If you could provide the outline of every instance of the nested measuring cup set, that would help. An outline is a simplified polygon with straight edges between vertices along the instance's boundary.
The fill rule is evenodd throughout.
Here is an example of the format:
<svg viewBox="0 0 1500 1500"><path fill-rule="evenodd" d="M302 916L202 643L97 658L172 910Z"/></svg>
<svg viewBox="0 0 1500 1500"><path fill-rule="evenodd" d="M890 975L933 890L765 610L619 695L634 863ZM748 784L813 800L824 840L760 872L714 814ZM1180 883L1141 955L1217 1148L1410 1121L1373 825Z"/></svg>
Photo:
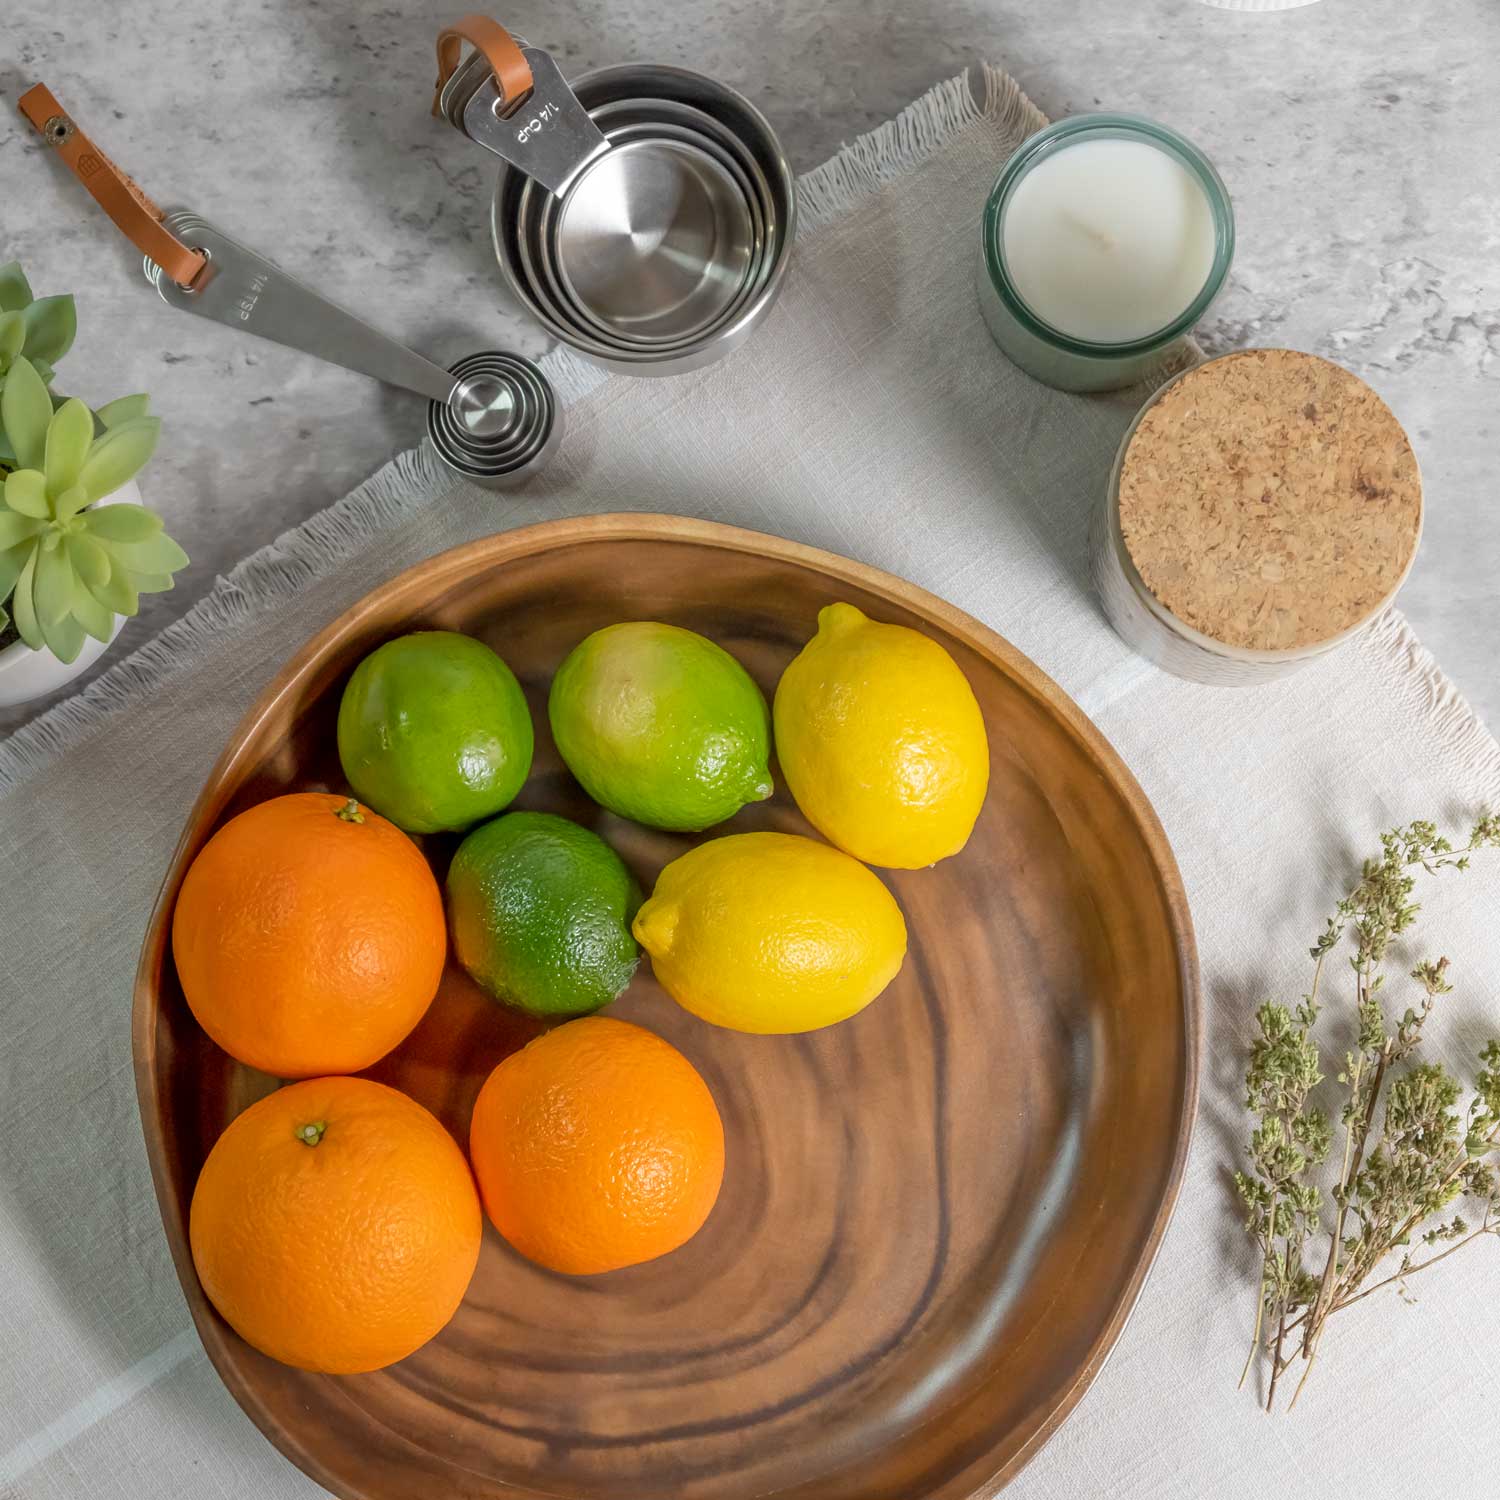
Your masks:
<svg viewBox="0 0 1500 1500"><path fill-rule="evenodd" d="M735 348L765 316L782 284L795 225L795 180L765 116L735 91L700 74L661 65L624 65L595 71L568 85L550 54L511 37L495 23L471 18L445 34L439 46L440 80L435 112L503 163L492 206L492 233L499 267L513 293L558 340L609 369L632 375L672 375L703 367ZM462 65L454 67L463 40L475 45Z"/></svg>
<svg viewBox="0 0 1500 1500"><path fill-rule="evenodd" d="M498 268L515 297L560 342L611 371L636 376L676 375L712 364L742 343L769 312L784 279L796 221L795 181L774 133L761 112L731 88L685 69L651 64L602 68L568 84L553 57L482 16L468 16L440 33L434 114L502 161L491 213ZM146 279L168 304L429 397L427 432L444 464L484 488L503 489L522 483L547 462L560 440L563 414L548 380L534 363L512 352L481 350L446 369L388 337L187 208L162 212L92 144L44 85L36 85L17 101L24 115L143 254Z"/></svg>

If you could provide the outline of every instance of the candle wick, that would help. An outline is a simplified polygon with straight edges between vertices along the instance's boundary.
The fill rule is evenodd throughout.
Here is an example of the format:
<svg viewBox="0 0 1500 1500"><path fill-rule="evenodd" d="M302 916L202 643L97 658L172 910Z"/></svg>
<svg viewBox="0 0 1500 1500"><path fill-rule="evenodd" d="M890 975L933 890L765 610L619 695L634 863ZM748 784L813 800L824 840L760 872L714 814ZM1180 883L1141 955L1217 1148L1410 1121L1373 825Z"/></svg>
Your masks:
<svg viewBox="0 0 1500 1500"><path fill-rule="evenodd" d="M1113 252L1116 244L1114 237L1107 232L1088 223L1072 211L1064 209L1061 216L1064 222L1094 242L1105 252Z"/></svg>

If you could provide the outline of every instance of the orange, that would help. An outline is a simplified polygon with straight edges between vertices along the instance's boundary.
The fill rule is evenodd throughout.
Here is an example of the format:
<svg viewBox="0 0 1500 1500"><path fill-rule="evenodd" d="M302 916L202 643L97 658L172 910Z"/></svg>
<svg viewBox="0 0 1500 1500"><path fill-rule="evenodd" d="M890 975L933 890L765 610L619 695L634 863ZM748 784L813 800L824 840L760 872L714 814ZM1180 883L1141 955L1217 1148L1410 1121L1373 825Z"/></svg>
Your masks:
<svg viewBox="0 0 1500 1500"><path fill-rule="evenodd" d="M399 1091L365 1079L332 1077L291 1084L252 1105L229 1125L208 1156L194 1190L189 1223L191 1252L204 1292L226 1321L252 1346L283 1363L325 1373L346 1374L379 1369L415 1351L448 1322L464 1296L478 1259L483 1222L472 1178L461 1151L434 1116Z"/></svg>
<svg viewBox="0 0 1500 1500"><path fill-rule="evenodd" d="M436 993L444 964L446 937L441 890L420 851L396 826L348 798L323 792L280 796L239 814L215 833L190 866L175 906L172 939L176 966L187 1002L204 1030L228 1053L253 1067L287 1079L359 1071L389 1052L416 1026Z"/></svg>
<svg viewBox="0 0 1500 1500"><path fill-rule="evenodd" d="M470 1153L486 1212L498 1230L519 1253L550 1269L576 1275L605 1272L651 1260L680 1247L700 1229L717 1199L724 1168L724 1130L712 1095L693 1065L669 1043L640 1027L610 1017L586 1017L545 1032L496 1066L478 1095L470 1127Z"/></svg>

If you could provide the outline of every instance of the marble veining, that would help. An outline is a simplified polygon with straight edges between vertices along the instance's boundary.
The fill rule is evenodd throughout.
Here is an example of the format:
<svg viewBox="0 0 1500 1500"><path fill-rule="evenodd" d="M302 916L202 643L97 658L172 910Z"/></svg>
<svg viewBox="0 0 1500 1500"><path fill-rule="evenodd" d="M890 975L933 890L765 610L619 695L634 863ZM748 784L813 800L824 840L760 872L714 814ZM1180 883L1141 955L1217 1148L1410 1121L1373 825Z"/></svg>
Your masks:
<svg viewBox="0 0 1500 1500"><path fill-rule="evenodd" d="M1500 8L1491 0L1343 0L1258 15L1171 0L920 0L896 10L845 0L685 0L668 7L637 0L521 0L494 13L558 57L568 73L634 58L673 62L714 73L758 99L781 133L796 168L808 168L978 57L1006 67L1049 116L1108 106L1157 116L1194 138L1214 160L1235 199L1240 238L1234 279L1200 333L1214 351L1262 342L1310 349L1346 363L1380 389L1414 437L1429 503L1423 553L1401 600L1423 639L1485 718L1499 723L1500 533L1493 476L1500 358L1500 117L1493 107L1493 60L1500 55ZM63 368L65 387L93 401L148 388L167 425L142 485L194 559L172 594L151 597L122 644L143 640L188 608L237 560L341 496L422 431L421 403L353 375L170 312L145 288L135 256L13 111L16 94L41 78L159 202L188 205L439 361L496 345L537 354L547 343L501 293L488 240L489 167L474 149L429 116L434 34L465 7L439 0L369 7L356 0L201 0L190 20L170 0L52 0L8 13L0 77L0 258L21 257L39 293L72 289L79 297L81 338ZM0 712L0 734L24 716Z"/></svg>

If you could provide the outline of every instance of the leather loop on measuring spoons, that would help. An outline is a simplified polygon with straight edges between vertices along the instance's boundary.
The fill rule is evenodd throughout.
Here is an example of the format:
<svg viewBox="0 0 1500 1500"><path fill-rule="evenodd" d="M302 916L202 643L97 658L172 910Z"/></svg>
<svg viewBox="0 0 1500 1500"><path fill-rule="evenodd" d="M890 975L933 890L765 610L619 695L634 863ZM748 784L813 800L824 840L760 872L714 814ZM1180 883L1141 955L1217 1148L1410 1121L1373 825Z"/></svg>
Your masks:
<svg viewBox="0 0 1500 1500"><path fill-rule="evenodd" d="M21 95L17 107L34 129L55 149L59 157L129 240L173 281L183 286L191 285L206 265L205 255L176 238L161 222L162 214L153 201L88 138L45 85L38 83Z"/></svg>
<svg viewBox="0 0 1500 1500"><path fill-rule="evenodd" d="M440 103L444 87L458 68L463 43L467 42L483 55L495 80L500 99L507 113L514 108L531 92L533 84L532 70L516 41L504 27L490 18L474 14L453 23L440 32L436 43L438 75L432 108L433 116L441 116Z"/></svg>

